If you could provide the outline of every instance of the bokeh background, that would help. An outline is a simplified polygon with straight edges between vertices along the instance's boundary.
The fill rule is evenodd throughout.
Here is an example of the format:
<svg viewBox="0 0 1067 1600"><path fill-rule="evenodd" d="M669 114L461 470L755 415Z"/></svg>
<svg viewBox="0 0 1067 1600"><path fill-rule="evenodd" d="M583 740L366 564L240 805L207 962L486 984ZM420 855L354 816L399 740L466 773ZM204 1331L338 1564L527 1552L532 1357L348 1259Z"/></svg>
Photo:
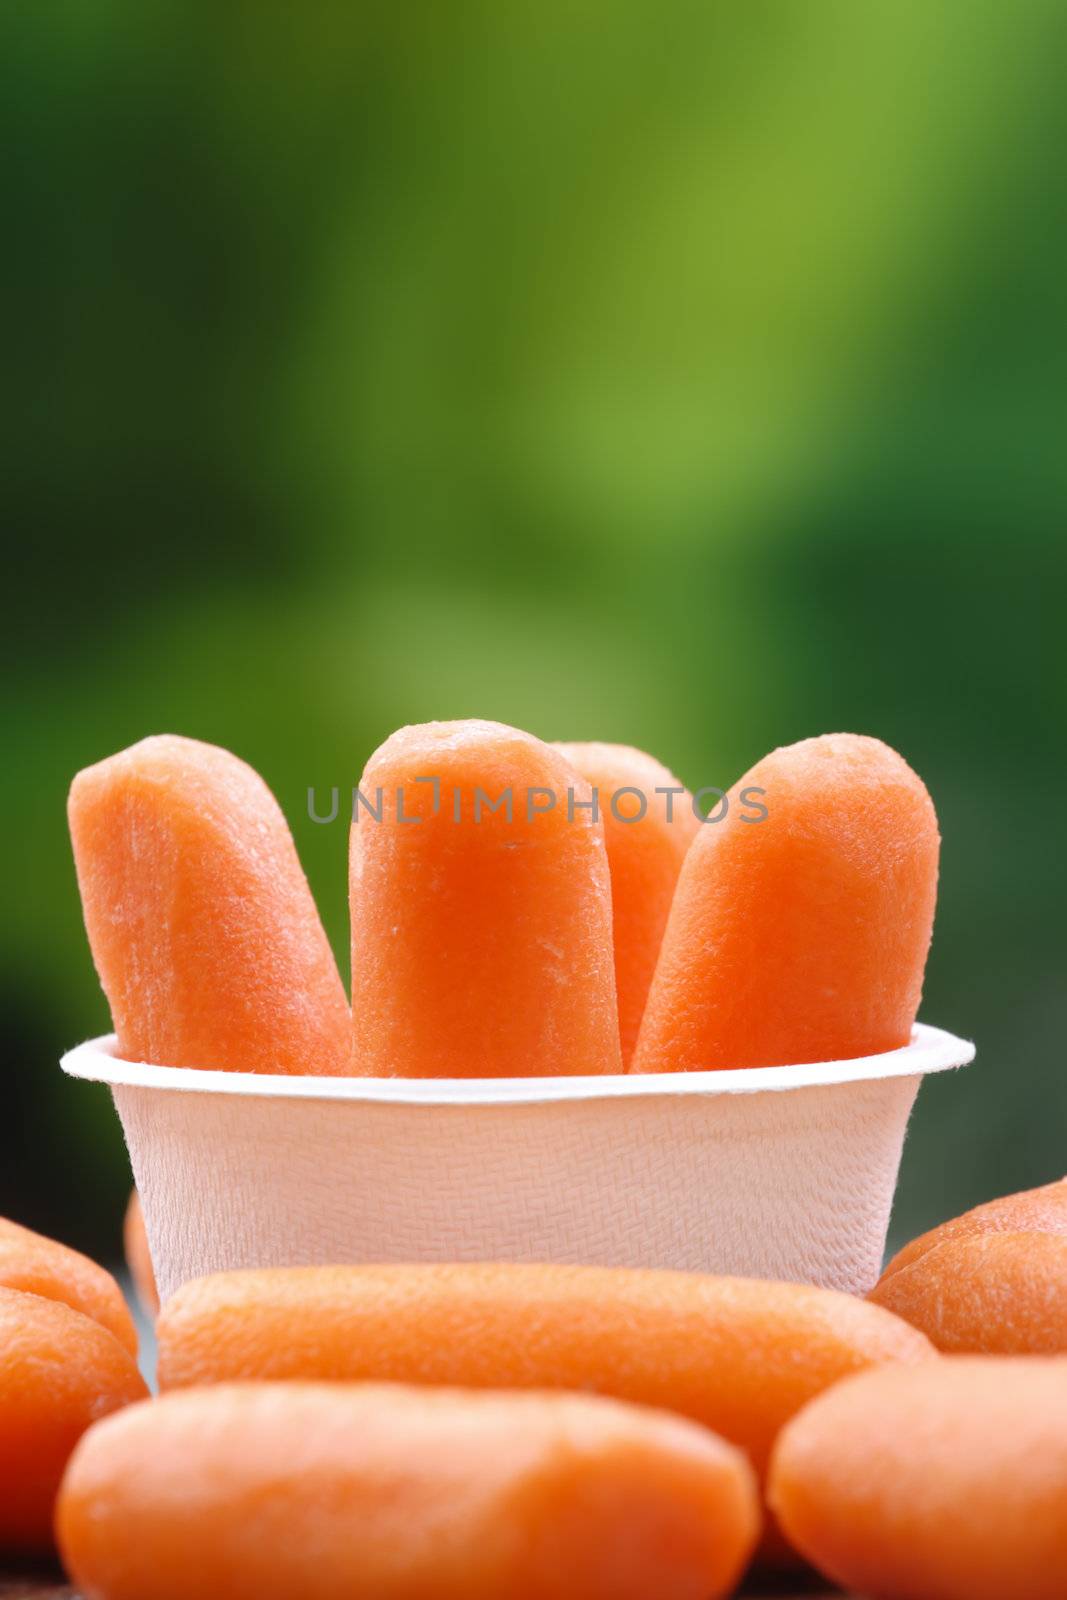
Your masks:
<svg viewBox="0 0 1067 1600"><path fill-rule="evenodd" d="M1062 79L1067 13L1060 0L798 0L277 6L218 0L40 0L4 9L0 138L5 154L5 709L1 1211L113 1257L129 1172L106 1092L60 1078L60 1050L108 1025L82 931L63 811L72 773L148 732L179 731L228 745L260 769L284 804L338 954L346 966L345 829L308 822L307 786L351 785L371 749L398 723L486 715L553 737L614 739L647 746L690 782L727 785L769 747L825 730L871 731L897 746L929 782L944 828L942 894L923 1015L978 1040L976 1067L924 1085L906 1151L893 1237L901 1238L983 1198L1067 1171L1064 813L1067 579L1067 104Z"/></svg>

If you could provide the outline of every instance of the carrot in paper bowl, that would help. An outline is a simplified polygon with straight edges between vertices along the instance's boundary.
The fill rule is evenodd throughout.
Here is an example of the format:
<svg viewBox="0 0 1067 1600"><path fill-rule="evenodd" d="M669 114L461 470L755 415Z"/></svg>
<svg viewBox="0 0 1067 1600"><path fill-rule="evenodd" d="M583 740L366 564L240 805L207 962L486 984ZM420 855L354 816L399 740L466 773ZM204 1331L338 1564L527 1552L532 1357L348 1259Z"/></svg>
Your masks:
<svg viewBox="0 0 1067 1600"><path fill-rule="evenodd" d="M71 787L68 811L80 892L92 952L112 1013L120 1051L126 1059L173 1067L211 1066L214 1070L333 1074L348 1071L349 1012L341 983L283 815L261 778L229 752L187 738L154 736L78 774Z"/></svg>
<svg viewBox="0 0 1067 1600"><path fill-rule="evenodd" d="M518 729L491 722L437 722L399 730L368 761L359 789L377 802L381 820L358 814L351 834L351 902L354 1048L352 1071L365 1076L427 1078L551 1077L621 1072L612 946L611 888L603 822L592 814L589 787L558 751Z"/></svg>
<svg viewBox="0 0 1067 1600"><path fill-rule="evenodd" d="M623 1067L629 1068L679 874L687 850L701 825L689 793L663 765L645 752L630 747L595 742L580 744L561 743L556 746L597 795L611 877L614 958Z"/></svg>
<svg viewBox="0 0 1067 1600"><path fill-rule="evenodd" d="M878 740L841 733L774 750L739 781L722 822L705 825L686 854L632 1064L635 1073L751 1068L859 1058L906 1047L917 1014L936 901L939 843L936 815L925 786L899 755ZM746 796L759 796L767 814L761 819L738 803Z"/></svg>

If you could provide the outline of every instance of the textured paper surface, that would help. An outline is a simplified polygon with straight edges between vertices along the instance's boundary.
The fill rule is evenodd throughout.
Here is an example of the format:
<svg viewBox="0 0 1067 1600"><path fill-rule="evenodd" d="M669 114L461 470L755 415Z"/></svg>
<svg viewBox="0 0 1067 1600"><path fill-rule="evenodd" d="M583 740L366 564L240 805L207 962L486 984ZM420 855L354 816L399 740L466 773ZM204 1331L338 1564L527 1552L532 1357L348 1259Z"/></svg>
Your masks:
<svg viewBox="0 0 1067 1600"><path fill-rule="evenodd" d="M699 1087L671 1078L665 1092L651 1079L629 1090L518 1102L489 1098L500 1086L468 1087L465 1102L369 1097L354 1087L323 1099L293 1092L293 1080L257 1079L264 1091L156 1087L160 1071L116 1062L102 1041L72 1053L63 1064L81 1076L126 1077L112 1087L142 1201L162 1298L190 1278L235 1267L368 1261L509 1260L657 1267L787 1279L863 1293L878 1276L906 1124L923 1070L965 1062L973 1052L965 1043L930 1029L906 1051L893 1052L891 1076L849 1075L847 1063L825 1068L830 1081L797 1088L715 1092L704 1085L721 1076L751 1080L759 1074L695 1074Z"/></svg>

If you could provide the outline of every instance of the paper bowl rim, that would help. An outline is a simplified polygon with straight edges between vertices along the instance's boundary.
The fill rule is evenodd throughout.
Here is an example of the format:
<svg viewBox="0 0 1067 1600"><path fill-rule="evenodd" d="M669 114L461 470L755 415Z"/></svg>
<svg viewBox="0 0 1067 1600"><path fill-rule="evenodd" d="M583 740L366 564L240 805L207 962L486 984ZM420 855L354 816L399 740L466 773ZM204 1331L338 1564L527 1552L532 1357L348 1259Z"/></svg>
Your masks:
<svg viewBox="0 0 1067 1600"><path fill-rule="evenodd" d="M557 1077L430 1079L280 1075L160 1066L124 1061L115 1054L116 1037L112 1034L90 1039L67 1052L61 1059L62 1070L71 1077L122 1087L258 1098L437 1106L495 1106L635 1098L773 1093L926 1074L964 1066L975 1058L975 1044L934 1026L916 1022L909 1044L893 1051L847 1060L770 1067L653 1074L615 1074Z"/></svg>

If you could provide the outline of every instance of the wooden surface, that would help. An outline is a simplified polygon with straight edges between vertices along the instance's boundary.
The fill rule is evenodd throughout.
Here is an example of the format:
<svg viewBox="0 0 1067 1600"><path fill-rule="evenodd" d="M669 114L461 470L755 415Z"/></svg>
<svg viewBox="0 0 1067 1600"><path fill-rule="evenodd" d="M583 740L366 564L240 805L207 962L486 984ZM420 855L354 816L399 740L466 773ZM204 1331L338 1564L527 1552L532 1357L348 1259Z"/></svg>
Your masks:
<svg viewBox="0 0 1067 1600"><path fill-rule="evenodd" d="M76 1592L64 1583L61 1573L38 1569L21 1573L0 1574L0 1600L80 1600ZM843 1596L816 1589L798 1589L794 1583L792 1587L746 1589L741 1592L746 1600L846 1600ZM205 1600L200 1596L190 1596L190 1600ZM649 1600L657 1600L656 1596L649 1596Z"/></svg>
<svg viewBox="0 0 1067 1600"><path fill-rule="evenodd" d="M77 1592L64 1584L57 1578L49 1579L15 1578L11 1579L0 1579L0 1596L5 1600L80 1600ZM737 1600L848 1600L840 1592L806 1591L800 1593L777 1591L770 1596L745 1589ZM656 1600L656 1596L649 1596L649 1600Z"/></svg>
<svg viewBox="0 0 1067 1600"><path fill-rule="evenodd" d="M0 1597L4 1600L78 1600L75 1591L68 1587L59 1573L27 1572L20 1574L0 1574Z"/></svg>

